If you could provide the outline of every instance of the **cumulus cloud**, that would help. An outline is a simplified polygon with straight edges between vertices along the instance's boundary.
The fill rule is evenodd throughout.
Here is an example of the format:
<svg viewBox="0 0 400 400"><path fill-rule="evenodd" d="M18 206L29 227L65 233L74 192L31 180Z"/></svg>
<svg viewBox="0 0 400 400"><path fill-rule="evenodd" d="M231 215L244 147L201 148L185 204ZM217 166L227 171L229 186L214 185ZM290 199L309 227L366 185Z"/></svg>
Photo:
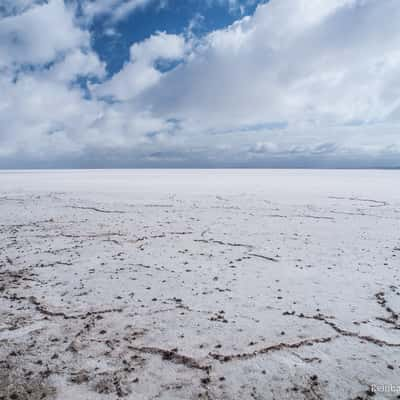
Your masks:
<svg viewBox="0 0 400 400"><path fill-rule="evenodd" d="M188 62L171 73L143 99L159 114L182 120L185 132L196 134L241 132L243 126L263 126L279 122L286 123L289 127L281 131L291 142L333 140L345 146L349 141L354 148L353 135L358 136L360 150L380 136L385 129L392 130L386 123L398 115L400 88L395 83L400 75L400 55L397 44L400 40L400 29L396 22L400 16L400 7L395 0L376 1L336 0L327 1L313 0L274 0L258 8L253 16L244 18L226 29L213 32L206 37ZM398 136L391 134L386 138L391 143L399 143ZM376 137L365 126L375 125ZM254 136L262 135L262 129L258 129ZM296 132L308 132L300 138ZM389 143L383 140L380 144L383 148Z"/></svg>
<svg viewBox="0 0 400 400"><path fill-rule="evenodd" d="M380 24L384 18L393 18L393 23L400 15L400 8L396 1L386 0L382 2L373 1L335 0L328 1L308 0L301 1L279 0L258 8L254 16L244 19L225 30L216 31L208 35L201 49L184 67L176 70L164 80L153 100L160 111L173 113L181 118L208 119L213 127L220 124L255 123L284 120L293 123L347 123L357 120L367 122L384 118L398 106L399 94L392 85L392 80L399 76L399 53L397 44L400 38L400 30L395 23ZM391 91L391 101L386 94Z"/></svg>
<svg viewBox="0 0 400 400"><path fill-rule="evenodd" d="M42 75L49 79L66 82L70 82L79 77L98 78L100 79L105 77L105 65L99 59L97 55L92 51L80 48L76 48L65 54L65 56L61 58L53 65L44 71L40 71Z"/></svg>
<svg viewBox="0 0 400 400"><path fill-rule="evenodd" d="M26 64L42 64L47 63L56 58L58 54L78 47L89 45L89 36L88 32L83 31L74 24L73 10L67 8L63 0L52 0L47 3L37 4L21 14L13 15L0 19L0 66Z"/></svg>
<svg viewBox="0 0 400 400"><path fill-rule="evenodd" d="M105 66L91 47L89 29L78 24L73 7L60 0L38 3L19 0L18 7L8 7L0 21L0 135L0 166L20 165L105 166L117 165L204 166L375 166L394 165L400 154L400 25L400 8L397 0L274 0L258 6L254 14L240 19L227 28L211 32L202 38L158 32L142 42L131 44L129 59L120 71L109 77L105 72ZM127 12L145 2L135 1L103 0L84 3L86 15L114 14L123 4Z"/></svg>
<svg viewBox="0 0 400 400"><path fill-rule="evenodd" d="M95 93L99 96L108 96L118 100L128 100L133 98L145 90L159 82L162 74L156 67L155 62L164 60L165 61L178 60L183 57L185 50L185 40L180 36L167 34L163 31L154 35L140 43L135 43L130 50L130 61L124 65L122 69L109 80L94 88Z"/></svg>

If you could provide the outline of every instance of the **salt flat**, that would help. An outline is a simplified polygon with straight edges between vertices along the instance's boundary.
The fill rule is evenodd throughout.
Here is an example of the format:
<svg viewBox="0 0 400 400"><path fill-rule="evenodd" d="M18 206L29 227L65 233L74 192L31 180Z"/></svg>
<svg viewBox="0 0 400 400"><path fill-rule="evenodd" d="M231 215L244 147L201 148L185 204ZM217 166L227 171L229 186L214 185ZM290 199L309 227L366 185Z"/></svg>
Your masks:
<svg viewBox="0 0 400 400"><path fill-rule="evenodd" d="M370 385L400 384L400 228L400 171L240 170L108 170L100 171L2 171L0 179L0 399L202 399L367 399L373 396ZM400 392L377 393L374 398L397 398Z"/></svg>

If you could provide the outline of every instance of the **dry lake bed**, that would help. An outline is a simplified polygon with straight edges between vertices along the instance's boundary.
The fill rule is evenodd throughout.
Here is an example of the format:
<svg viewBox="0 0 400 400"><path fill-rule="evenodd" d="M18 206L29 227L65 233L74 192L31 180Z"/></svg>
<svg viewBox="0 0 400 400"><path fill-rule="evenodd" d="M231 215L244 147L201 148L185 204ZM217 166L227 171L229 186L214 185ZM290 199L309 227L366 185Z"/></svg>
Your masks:
<svg viewBox="0 0 400 400"><path fill-rule="evenodd" d="M70 400L113 399L257 399L396 399L400 391L400 347L400 171L240 170L94 170L88 171L0 171L0 399L24 400L51 399Z"/></svg>

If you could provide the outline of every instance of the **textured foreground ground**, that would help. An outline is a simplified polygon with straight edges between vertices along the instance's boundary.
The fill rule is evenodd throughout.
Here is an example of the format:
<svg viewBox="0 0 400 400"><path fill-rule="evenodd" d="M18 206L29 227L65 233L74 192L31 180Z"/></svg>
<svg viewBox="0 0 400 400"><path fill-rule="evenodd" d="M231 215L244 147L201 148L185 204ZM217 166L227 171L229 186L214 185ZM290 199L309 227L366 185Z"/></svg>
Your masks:
<svg viewBox="0 0 400 400"><path fill-rule="evenodd" d="M67 171L59 172L0 172L0 399L171 399L369 399L371 384L400 384L400 172L348 171ZM396 398L400 393L377 393L374 398Z"/></svg>

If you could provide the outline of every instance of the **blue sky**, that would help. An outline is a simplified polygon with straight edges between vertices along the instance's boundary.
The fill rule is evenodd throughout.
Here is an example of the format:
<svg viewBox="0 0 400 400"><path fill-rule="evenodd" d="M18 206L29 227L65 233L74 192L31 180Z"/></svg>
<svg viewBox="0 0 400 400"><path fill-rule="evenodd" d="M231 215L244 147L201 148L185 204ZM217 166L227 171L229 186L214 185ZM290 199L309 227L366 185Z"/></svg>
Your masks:
<svg viewBox="0 0 400 400"><path fill-rule="evenodd" d="M101 59L106 62L108 74L112 74L118 72L129 58L129 49L133 43L142 41L158 31L165 31L169 33L178 34L187 31L192 24L194 33L200 36L204 35L213 30L224 28L245 15L252 14L258 4L266 1L239 2L233 5L226 1L213 1L185 0L171 0L160 4L154 2L129 13L118 21L113 21L112 14L100 15L92 20L90 25L93 41L93 47ZM114 35L109 35L110 30L114 31Z"/></svg>
<svg viewBox="0 0 400 400"><path fill-rule="evenodd" d="M400 7L398 0L114 0L0 0L0 168L181 167L361 167L400 167Z"/></svg>

